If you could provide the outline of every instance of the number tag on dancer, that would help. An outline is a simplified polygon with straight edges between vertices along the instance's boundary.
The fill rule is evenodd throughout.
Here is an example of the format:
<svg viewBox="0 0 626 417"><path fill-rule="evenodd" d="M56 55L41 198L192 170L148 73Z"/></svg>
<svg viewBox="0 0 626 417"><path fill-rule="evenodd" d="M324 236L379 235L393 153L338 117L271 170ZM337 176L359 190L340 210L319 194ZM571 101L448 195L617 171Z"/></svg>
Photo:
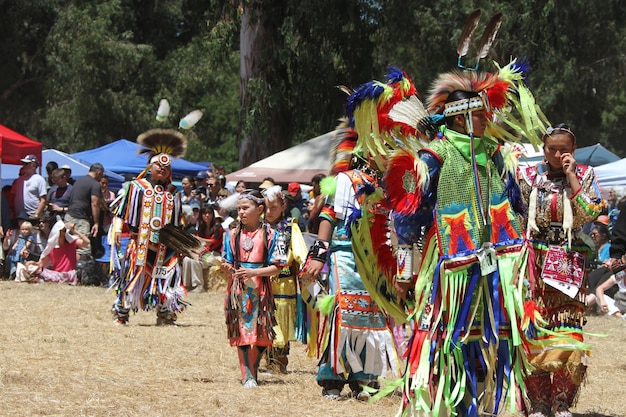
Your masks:
<svg viewBox="0 0 626 417"><path fill-rule="evenodd" d="M153 268L153 272L152 274L153 278L159 279L163 279L166 278L167 272L167 268L164 266L156 266Z"/></svg>
<svg viewBox="0 0 626 417"><path fill-rule="evenodd" d="M497 270L497 265L496 252L490 242L485 242L476 254L478 258L480 264L481 270L481 274L484 276L488 275L492 273Z"/></svg>
<svg viewBox="0 0 626 417"><path fill-rule="evenodd" d="M283 234L282 233L277 236L276 240L275 247L276 260L281 263L286 263L287 259L287 245L284 238Z"/></svg>

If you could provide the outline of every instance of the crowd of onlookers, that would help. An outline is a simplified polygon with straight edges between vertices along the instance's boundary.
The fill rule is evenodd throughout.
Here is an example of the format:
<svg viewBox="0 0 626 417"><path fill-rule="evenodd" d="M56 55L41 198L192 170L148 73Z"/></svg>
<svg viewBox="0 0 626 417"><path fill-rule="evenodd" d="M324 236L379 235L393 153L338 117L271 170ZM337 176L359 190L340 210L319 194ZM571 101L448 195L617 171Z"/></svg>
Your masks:
<svg viewBox="0 0 626 417"><path fill-rule="evenodd" d="M73 179L71 168L50 161L45 167L45 177L39 174L40 163L36 155L28 155L23 158L19 177L2 191L2 222L0 230L3 263L0 272L3 278L34 282L47 281L107 285L108 264L102 261L96 277L81 276L80 267L85 263L93 265L106 251L106 236L112 221L111 204L125 188L115 192L109 189L102 164L93 164L85 177ZM232 184L226 181L224 167L211 166L193 176L184 176L180 182L181 201L187 231L201 239L217 254L221 254L225 232L238 226L236 195L251 187L243 181ZM284 191L289 203L285 215L296 219L302 231L317 233L318 215L323 205L319 185L325 175L315 175L309 185L290 182ZM181 260L184 285L191 291L205 291L211 278L211 265L201 265L188 259ZM275 185L273 178L265 178L260 185L261 190ZM216 275L219 268L212 268ZM58 273L52 277L49 271Z"/></svg>
<svg viewBox="0 0 626 417"><path fill-rule="evenodd" d="M37 173L39 162L35 154L23 157L20 175L11 186L2 189L2 222L0 230L3 263L0 272L4 278L22 281L45 281L77 283L106 284L105 272L84 279L75 272L80 261L92 264L105 253L104 241L112 220L110 206L119 194L109 189L103 166L99 163L93 164L85 178L73 179L71 168L51 162L46 167L47 179ZM222 167L210 167L192 176L182 177L180 190L182 206L187 232L197 236L217 255L221 254L225 232L238 226L236 195L250 188L243 180L230 185ZM589 265L588 305L592 312L626 317L626 286L620 274L613 274L607 264L611 258L611 247L618 221L626 222L626 214L620 218L619 214L626 211L626 196L618 196L618 189L610 188L607 195L608 211L583 228L594 250L594 256ZM324 203L319 185L324 176L320 174L312 177L310 186L291 181L283 191L288 202L284 215L295 219L301 230L314 234L318 233L319 215ZM195 292L208 290L211 281L219 280L219 266L206 264L186 258L181 261L183 282L187 289ZM258 187L262 190L274 186L276 181L269 177L264 179Z"/></svg>
<svg viewBox="0 0 626 417"><path fill-rule="evenodd" d="M624 279L624 272L616 272L611 267L614 260L623 257L626 246L626 196L619 196L617 189L611 187L608 191L607 204L608 208L606 213L598 217L595 222L584 226L583 230L590 238L593 243L594 255L593 260L589 266L587 294L587 304L592 313L604 314L619 317L626 318L626 283Z"/></svg>

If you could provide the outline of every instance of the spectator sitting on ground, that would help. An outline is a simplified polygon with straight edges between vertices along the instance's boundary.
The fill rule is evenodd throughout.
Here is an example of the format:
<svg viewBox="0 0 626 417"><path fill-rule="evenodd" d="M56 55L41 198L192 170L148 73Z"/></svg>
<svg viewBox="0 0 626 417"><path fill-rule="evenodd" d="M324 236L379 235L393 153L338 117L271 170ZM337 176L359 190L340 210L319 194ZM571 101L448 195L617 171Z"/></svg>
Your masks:
<svg viewBox="0 0 626 417"><path fill-rule="evenodd" d="M18 229L10 229L5 236L3 242L3 248L6 254L5 261L8 262L9 270L9 275L11 278L15 276L18 263L25 263L32 248L34 239L33 232L33 226L31 222L22 218L28 216L20 216Z"/></svg>
<svg viewBox="0 0 626 417"><path fill-rule="evenodd" d="M56 217L49 213L45 213L39 220L34 230L33 237L34 235L33 245L31 251L31 257L29 257L29 260L38 260L41 254L47 245L48 239L50 235L52 228L56 221Z"/></svg>
<svg viewBox="0 0 626 417"><path fill-rule="evenodd" d="M207 249L213 252L214 257L220 257L222 248L224 231L219 220L219 215L212 205L205 204L201 207L195 235L205 244ZM182 274L183 283L189 292L198 292L207 291L209 283L217 281L211 272L211 267L216 264L212 261L201 261L183 257ZM214 273L218 269L214 269Z"/></svg>
<svg viewBox="0 0 626 417"><path fill-rule="evenodd" d="M47 246L42 253L38 263L39 269L34 275L39 277L39 282L43 281L50 282L66 282L71 285L78 285L78 278L76 273L77 255L77 249L89 245L89 238L75 227L73 223L65 223L60 220L56 222L51 231Z"/></svg>

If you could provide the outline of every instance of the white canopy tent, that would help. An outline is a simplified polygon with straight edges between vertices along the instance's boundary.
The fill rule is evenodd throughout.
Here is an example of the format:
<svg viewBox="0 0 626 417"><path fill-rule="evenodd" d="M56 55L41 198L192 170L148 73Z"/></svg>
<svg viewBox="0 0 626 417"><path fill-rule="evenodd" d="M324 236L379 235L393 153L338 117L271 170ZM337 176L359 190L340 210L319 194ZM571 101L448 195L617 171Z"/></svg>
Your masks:
<svg viewBox="0 0 626 417"><path fill-rule="evenodd" d="M594 168L598 181L603 188L618 186L626 186L626 158L614 162L602 165Z"/></svg>
<svg viewBox="0 0 626 417"><path fill-rule="evenodd" d="M308 183L315 174L328 174L330 161L330 154L335 142L335 131L332 131L277 153L254 163L247 167L234 172L227 175L227 180L235 182L241 180L251 183L261 183L265 177L271 177L278 183L287 183L291 182Z"/></svg>

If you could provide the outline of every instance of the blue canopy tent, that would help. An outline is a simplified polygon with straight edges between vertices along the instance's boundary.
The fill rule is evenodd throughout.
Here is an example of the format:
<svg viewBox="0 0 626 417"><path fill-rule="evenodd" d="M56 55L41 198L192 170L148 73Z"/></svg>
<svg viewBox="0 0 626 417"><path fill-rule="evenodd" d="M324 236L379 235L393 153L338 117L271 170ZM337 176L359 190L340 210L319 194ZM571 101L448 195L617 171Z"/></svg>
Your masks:
<svg viewBox="0 0 626 417"><path fill-rule="evenodd" d="M577 163L590 166L595 167L620 160L620 157L614 154L602 145L598 143L597 144L590 146L579 148L575 150L574 159L575 157ZM541 161L544 159L542 151L541 153L527 157L520 157L520 162L532 165Z"/></svg>
<svg viewBox="0 0 626 417"><path fill-rule="evenodd" d="M112 143L93 149L72 154L72 156L90 162L100 162L108 169L121 174L132 174L136 175L145 169L148 164L147 159L145 155L137 155L142 146L134 142L124 139L120 139ZM206 166L201 165L179 158L172 158L172 176L175 178L181 178L186 175L194 176L201 170L207 170Z"/></svg>
<svg viewBox="0 0 626 417"><path fill-rule="evenodd" d="M47 149L42 152L42 167L45 167L48 162L54 161L61 167L67 164L72 171L72 178L77 179L87 174L91 163L73 157L63 152L52 149ZM2 164L2 186L11 185L18 176L22 165L14 165ZM112 171L105 166L105 175L109 180L109 189L116 191L121 187L124 177ZM45 171L42 175L46 176Z"/></svg>

